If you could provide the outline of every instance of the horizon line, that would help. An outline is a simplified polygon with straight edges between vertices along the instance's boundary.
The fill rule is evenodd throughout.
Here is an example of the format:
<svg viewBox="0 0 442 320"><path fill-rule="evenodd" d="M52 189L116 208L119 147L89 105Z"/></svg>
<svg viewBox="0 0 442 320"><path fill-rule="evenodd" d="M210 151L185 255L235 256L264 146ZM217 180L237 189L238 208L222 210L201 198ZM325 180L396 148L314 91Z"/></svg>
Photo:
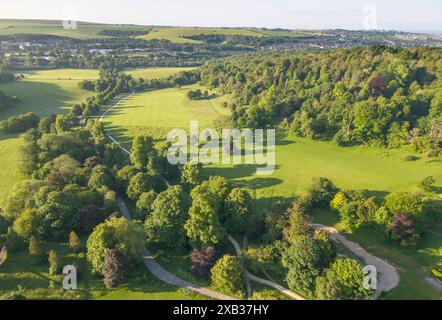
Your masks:
<svg viewBox="0 0 442 320"><path fill-rule="evenodd" d="M367 30L355 28L335 28L331 27L325 28L302 28L280 27L256 26L230 26L208 25L165 25L143 24L124 22L125 23L111 22L87 21L78 20L77 23L82 24L118 26L150 27L169 28L207 28L230 29L256 29L279 30L302 31L333 31L337 30L363 32L396 32L422 34L442 34L442 30L412 30L388 29L381 29ZM65 21L63 19L47 18L4 18L0 17L0 21L34 21L57 22Z"/></svg>

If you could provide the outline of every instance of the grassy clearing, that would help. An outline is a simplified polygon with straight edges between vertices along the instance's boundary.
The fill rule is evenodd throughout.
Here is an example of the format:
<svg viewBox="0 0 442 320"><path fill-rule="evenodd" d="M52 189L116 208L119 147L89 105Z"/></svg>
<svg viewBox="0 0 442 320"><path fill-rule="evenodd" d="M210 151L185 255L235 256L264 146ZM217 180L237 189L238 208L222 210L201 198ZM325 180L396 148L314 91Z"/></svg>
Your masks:
<svg viewBox="0 0 442 320"><path fill-rule="evenodd" d="M62 114L68 112L72 105L81 101L94 93L79 89L78 84L81 76L88 78L96 71L86 70L63 69L57 70L39 71L28 75L25 80L2 84L0 86L0 90L9 95L18 96L23 102L11 109L0 112L0 120L28 112L33 112L40 116L44 116L52 114ZM19 154L19 148L21 139L16 135L7 135L0 132L0 175L2 178L0 181L0 208L12 185L24 179L17 166L17 162ZM68 78L76 78L76 80L51 80L55 74Z"/></svg>
<svg viewBox="0 0 442 320"><path fill-rule="evenodd" d="M91 274L88 270L84 256L71 253L67 244L46 243L43 251L56 250L62 265L74 264L79 266L78 290L68 293L62 289L61 276L51 276L48 272L48 262L44 259L41 263L34 262L25 249L15 253L10 253L7 262L0 269L0 295L16 291L18 286L25 288L25 296L29 299L87 299L110 300L176 300L203 299L205 298L163 283L152 276L140 262L131 273L128 283L111 290L106 289L100 277ZM54 283L50 288L51 279Z"/></svg>
<svg viewBox="0 0 442 320"><path fill-rule="evenodd" d="M95 80L99 78L99 71L94 69L75 69L69 68L67 69L41 70L23 71L25 72L20 73L24 75L26 80L40 81L55 80L59 81L60 80Z"/></svg>
<svg viewBox="0 0 442 320"><path fill-rule="evenodd" d="M0 207L1 207L12 186L24 178L17 166L17 160L19 157L19 149L18 147L22 140L15 135L12 135L0 133L0 174L1 178L0 183Z"/></svg>
<svg viewBox="0 0 442 320"><path fill-rule="evenodd" d="M24 80L7 83L0 85L0 91L12 96L18 96L23 102L13 108L3 111L0 115L0 119L4 119L11 116L21 114L27 112L33 112L41 116L66 113L72 105L81 101L87 97L95 93L78 88L79 81L83 79L92 79L98 77L98 72L94 70L61 69L59 70L49 70L32 72L25 76Z"/></svg>
<svg viewBox="0 0 442 320"><path fill-rule="evenodd" d="M163 28L156 28L152 29L148 35L144 36L140 36L140 38L148 40L157 39L161 39L168 40L175 43L201 43L201 41L183 38L183 36L189 36L205 34L211 34L234 35L240 35L261 37L265 35L259 33L252 30L235 28L208 28L186 27L167 27Z"/></svg>
<svg viewBox="0 0 442 320"><path fill-rule="evenodd" d="M135 95L131 98L125 101L116 109L114 109L104 121L107 130L127 147L130 147L131 141L134 136L144 133L152 135L159 142L164 142L166 140L168 131L174 128L188 129L191 121L199 120L201 128L213 127L213 122L220 114L224 114L228 111L222 107L222 103L227 98L223 97L215 97L206 100L192 101L187 98L187 92L198 87L194 85L185 87L151 91Z"/></svg>
<svg viewBox="0 0 442 320"><path fill-rule="evenodd" d="M143 26L123 26L100 24L79 22L76 29L64 29L62 21L50 20L20 20L2 19L0 22L0 35L32 34L39 34L60 36L78 39L107 38L106 36L99 35L99 32L103 30L117 30L140 31L148 31L150 28Z"/></svg>
<svg viewBox="0 0 442 320"><path fill-rule="evenodd" d="M295 30L286 30L266 29L259 29L253 28L252 30L256 32L265 36L272 37L302 37L315 35L319 35L322 33L318 32L311 31Z"/></svg>
<svg viewBox="0 0 442 320"><path fill-rule="evenodd" d="M424 178L430 175L434 176L440 185L442 182L442 160L433 160L429 161L421 160L411 162L403 161L402 156L408 153L404 151L381 149L361 146L342 148L327 142L318 142L297 138L289 137L277 141L276 154L276 169L273 175L265 176L255 176L256 166L251 165L231 166L214 166L207 168L210 174L226 176L240 184L248 186L257 191L258 198L271 200L277 197L290 197L299 192L308 185L313 177L327 177L342 189L363 189L370 190L375 196L383 196L386 192L397 191L419 191L418 184Z"/></svg>
<svg viewBox="0 0 442 320"><path fill-rule="evenodd" d="M160 68L148 68L132 69L128 69L124 71L126 73L132 75L132 77L136 78L153 79L159 79L166 78L170 76L178 73L182 71L189 71L195 69L195 68L188 67L190 68L182 68L176 67L178 68L170 67L164 67Z"/></svg>

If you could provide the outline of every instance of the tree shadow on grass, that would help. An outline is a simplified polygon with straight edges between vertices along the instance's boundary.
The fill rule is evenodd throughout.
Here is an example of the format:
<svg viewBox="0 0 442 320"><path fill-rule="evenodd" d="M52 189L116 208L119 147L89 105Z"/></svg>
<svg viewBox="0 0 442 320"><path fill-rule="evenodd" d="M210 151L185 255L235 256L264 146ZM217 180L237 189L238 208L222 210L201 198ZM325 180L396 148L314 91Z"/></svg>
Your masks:
<svg viewBox="0 0 442 320"><path fill-rule="evenodd" d="M12 116L16 116L28 112L33 112L39 116L46 116L52 114L66 114L70 109L72 100L75 100L75 94L71 91L52 83L35 81L18 81L8 84L3 84L0 90L8 95L17 96L23 101L16 106L0 112L0 120L6 119ZM46 101L47 97L50 97L50 101Z"/></svg>
<svg viewBox="0 0 442 320"><path fill-rule="evenodd" d="M253 190L263 189L275 186L280 184L283 182L281 179L275 178L267 178L261 177L263 178L258 178L239 180L233 182L235 186L249 188Z"/></svg>
<svg viewBox="0 0 442 320"><path fill-rule="evenodd" d="M242 164L240 165L236 165L233 167L213 167L205 168L204 170L207 175L214 176L222 176L228 179L237 179L250 177L256 174L258 168L263 168L266 166L260 165ZM279 166L275 166L275 171L281 167ZM271 179L269 178L261 177L264 179Z"/></svg>

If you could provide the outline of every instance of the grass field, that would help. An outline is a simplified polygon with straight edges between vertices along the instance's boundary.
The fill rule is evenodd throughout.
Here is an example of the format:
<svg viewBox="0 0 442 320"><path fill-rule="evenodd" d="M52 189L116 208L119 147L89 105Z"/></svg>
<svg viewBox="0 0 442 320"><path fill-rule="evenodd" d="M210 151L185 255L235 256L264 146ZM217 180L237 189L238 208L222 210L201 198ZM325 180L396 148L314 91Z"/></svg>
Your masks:
<svg viewBox="0 0 442 320"><path fill-rule="evenodd" d="M153 28L147 35L138 37L147 40L157 39L161 39L168 40L175 43L201 43L200 41L189 39L183 38L183 36L191 36L205 34L213 34L234 35L238 35L251 36L262 37L266 35L259 33L252 30L235 28L207 28L185 27L180 28L178 27L169 27L165 28Z"/></svg>
<svg viewBox="0 0 442 320"><path fill-rule="evenodd" d="M139 31L149 31L149 27L143 26L123 26L100 24L79 22L76 29L64 29L62 21L48 20L18 20L0 19L0 35L32 34L39 34L60 36L78 39L107 38L106 37L98 34L102 30L116 30Z"/></svg>
<svg viewBox="0 0 442 320"><path fill-rule="evenodd" d="M132 77L136 78L155 79L159 79L166 78L170 76L178 73L182 71L189 71L195 69L190 67L188 68L181 68L165 67L163 68L148 68L132 69L128 69L124 71L126 73L132 75Z"/></svg>
<svg viewBox="0 0 442 320"><path fill-rule="evenodd" d="M211 174L223 175L241 184L247 185L256 189L260 198L291 197L309 184L313 176L321 176L330 178L342 189L367 189L380 196L392 191L419 191L418 184L424 178L430 175L434 176L440 185L442 182L442 163L441 159L406 161L401 158L408 153L402 150L381 149L363 146L347 147L339 147L327 142L316 142L300 138L286 137L277 141L276 158L276 169L273 175L262 177L255 176L256 166L252 165L228 166L208 166L207 171ZM188 128L190 121L199 121L200 128L214 127L212 122L220 115L229 113L221 105L227 98L222 96L206 100L192 101L187 98L186 93L195 86L152 91L138 94L123 102L120 107L111 112L105 122L106 127L128 145L132 137L142 132L149 133L159 140L165 140L169 130L173 128Z"/></svg>
<svg viewBox="0 0 442 320"><path fill-rule="evenodd" d="M150 134L159 142L163 142L166 140L168 131L174 128L184 129L189 128L189 122L197 119L202 127L213 127L212 123L218 116L227 112L220 104L227 99L224 97L214 97L208 100L192 101L188 99L186 95L189 90L197 88L197 86L187 86L179 89L175 88L147 92L136 95L129 99L124 101L119 107L111 112L105 120L104 123L111 134L113 135L127 147L130 147L132 137L142 133Z"/></svg>
<svg viewBox="0 0 442 320"><path fill-rule="evenodd" d="M381 197L392 191L406 191L415 192L419 191L418 184L424 178L430 175L435 177L438 185L442 185L442 163L440 159L409 161L402 160L409 151L382 149L364 146L346 147L339 147L327 142L315 142L310 140L290 137L278 139L276 150L276 170L271 176L255 176L256 166L251 165L229 166L214 165L205 168L208 174L225 176L236 184L256 190L257 207L263 211L278 199L290 199L308 185L313 177L321 176L330 178L339 187L345 189L367 189L374 195ZM147 92L137 95L126 101L108 116L105 126L129 148L132 136L142 133L148 133L155 137L159 143L164 140L170 128L188 128L190 121L200 120L200 128L211 127L211 122L221 113L227 113L219 106L226 97L218 97L212 100L190 101L185 94L190 88L186 87ZM442 264L442 226L435 225L419 250L407 250L382 241L378 235L369 229L363 229L347 236L359 243L369 251L394 263L401 271L401 285L385 296L386 299L440 299L440 295L422 281L429 267ZM338 217L329 212L312 212L316 221L332 226L337 224Z"/></svg>
<svg viewBox="0 0 442 320"><path fill-rule="evenodd" d="M90 78L97 72L89 70L81 70L64 69L60 70L39 71L32 73L26 75L24 80L17 81L0 85L0 90L9 95L18 96L23 102L11 109L0 112L0 120L13 116L29 112L33 112L40 116L44 116L52 114L62 114L67 112L72 105L81 101L93 93L78 88L78 83L81 78ZM7 135L0 133L0 175L2 178L0 181L0 208L12 185L24 179L18 170L17 163L21 139L16 135ZM74 80L54 80L56 75L63 79L76 79Z"/></svg>
<svg viewBox="0 0 442 320"><path fill-rule="evenodd" d="M99 71L94 69L56 69L52 70L41 70L25 71L21 73L25 76L25 79L30 80L38 81L45 80L86 80L95 80L99 78Z"/></svg>
<svg viewBox="0 0 442 320"><path fill-rule="evenodd" d="M69 294L62 289L61 276L55 277L48 274L48 261L37 262L31 258L25 249L18 252L9 253L8 260L0 268L0 295L16 291L19 286L24 289L25 296L29 299L86 299L109 300L174 300L205 299L203 297L160 282L149 273L141 263L132 271L128 283L113 290L106 289L101 278L90 273L85 260L81 255L71 253L67 244L46 243L43 248L44 252L51 250L57 251L61 265L76 264L79 268L78 289ZM49 286L53 280L53 287Z"/></svg>
<svg viewBox="0 0 442 320"><path fill-rule="evenodd" d="M256 190L259 198L271 200L275 197L290 197L299 192L310 183L313 176L326 177L330 179L338 186L343 189L365 189L371 191L373 195L382 196L387 192L398 191L419 191L418 184L426 177L432 175L437 179L438 183L442 185L442 162L438 160L427 161L421 160L411 162L403 161L402 156L408 153L404 151L381 149L361 146L342 148L327 142L319 142L298 138L288 137L277 141L276 154L276 169L273 175L263 177L255 176L256 166L250 165L234 166L213 166L209 168L210 174L223 175L239 183L251 187Z"/></svg>

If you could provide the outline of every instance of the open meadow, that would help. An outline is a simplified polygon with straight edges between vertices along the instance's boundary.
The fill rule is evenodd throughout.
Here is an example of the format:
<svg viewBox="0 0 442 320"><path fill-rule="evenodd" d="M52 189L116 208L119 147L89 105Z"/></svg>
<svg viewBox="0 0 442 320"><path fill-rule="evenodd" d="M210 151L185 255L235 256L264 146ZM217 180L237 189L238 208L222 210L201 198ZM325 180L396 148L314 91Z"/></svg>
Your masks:
<svg viewBox="0 0 442 320"><path fill-rule="evenodd" d="M97 77L99 72L88 70L84 70L63 69L61 70L55 70L41 71L26 73L24 80L17 81L9 83L0 84L0 90L6 94L12 96L17 96L23 101L13 108L0 112L0 120L25 113L32 112L40 116L45 116L53 114L60 114L67 113L72 105L81 101L94 93L79 89L78 84L81 79L87 79ZM17 165L21 140L18 135L6 134L0 133L0 174L2 178L0 181L0 207L12 186L23 179Z"/></svg>
<svg viewBox="0 0 442 320"><path fill-rule="evenodd" d="M105 30L139 31L144 31L148 32L150 28L143 26L127 26L113 25L79 22L76 29L68 28L64 29L62 21L54 20L20 20L2 19L0 22L0 35L32 34L39 35L49 35L66 37L83 40L85 39L102 38L106 38L109 36L100 35L100 31Z"/></svg>
<svg viewBox="0 0 442 320"><path fill-rule="evenodd" d="M0 295L24 289L27 299L42 299L46 300L57 299L85 299L108 300L181 300L204 299L204 297L185 291L158 281L153 275L146 271L145 266L139 263L130 278L128 283L113 290L106 289L100 277L92 274L87 266L84 254L76 254L71 252L67 243L45 243L43 248L44 252L55 250L58 254L62 265L75 264L80 271L78 282L78 289L71 294L63 289L53 289L61 287L61 276L53 276L49 274L45 261L37 261L30 257L26 249L10 255L7 262L0 268Z"/></svg>
<svg viewBox="0 0 442 320"><path fill-rule="evenodd" d="M208 28L186 27L179 28L171 27L165 28L153 28L147 35L138 37L147 40L157 39L161 39L168 40L175 43L202 43L200 41L189 39L183 37L189 36L213 34L230 35L237 35L250 36L261 37L265 36L265 35L255 31L246 29L232 28Z"/></svg>

